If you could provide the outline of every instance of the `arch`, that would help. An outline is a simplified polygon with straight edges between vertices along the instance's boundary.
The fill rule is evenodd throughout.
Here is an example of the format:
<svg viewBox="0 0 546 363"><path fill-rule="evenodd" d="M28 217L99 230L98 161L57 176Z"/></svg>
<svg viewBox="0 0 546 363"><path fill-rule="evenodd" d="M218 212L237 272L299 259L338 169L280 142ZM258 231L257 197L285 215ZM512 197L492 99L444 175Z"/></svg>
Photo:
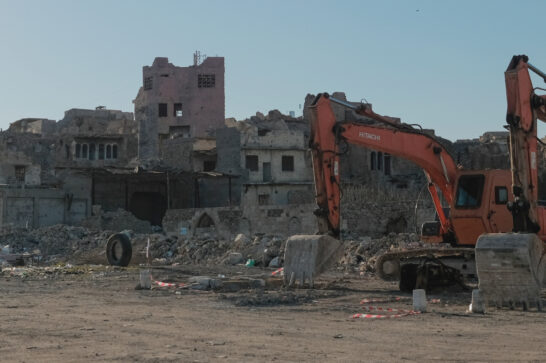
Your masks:
<svg viewBox="0 0 546 363"><path fill-rule="evenodd" d="M288 233L291 235L302 233L301 229L302 227L301 221L300 219L296 217L292 217L289 221L288 226Z"/></svg>
<svg viewBox="0 0 546 363"><path fill-rule="evenodd" d="M205 228L214 227L215 225L214 221L207 213L203 213L198 220L196 228Z"/></svg>

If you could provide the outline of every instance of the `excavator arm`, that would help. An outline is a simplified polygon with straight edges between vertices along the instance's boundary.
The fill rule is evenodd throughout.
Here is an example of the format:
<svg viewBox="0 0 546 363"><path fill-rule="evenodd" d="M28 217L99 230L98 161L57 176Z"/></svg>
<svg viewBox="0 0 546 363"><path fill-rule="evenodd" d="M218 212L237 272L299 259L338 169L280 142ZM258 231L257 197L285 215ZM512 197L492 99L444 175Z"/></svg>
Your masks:
<svg viewBox="0 0 546 363"><path fill-rule="evenodd" d="M537 118L546 122L546 96L537 95L531 81L529 70L533 71L546 81L546 75L528 62L528 57L524 55L516 55L512 59L505 73L507 104L507 113L506 120L508 125L510 146L510 157L514 200L508 202L507 206L512 214L514 233L497 233L483 234L477 241L475 253L480 292L486 302L493 302L497 305L510 305L521 304L525 310L531 305L536 305L539 310L543 307L540 296L546 261L546 256L543 242L537 234L542 229L543 234L544 209L538 209L537 144Z"/></svg>
<svg viewBox="0 0 546 363"><path fill-rule="evenodd" d="M340 200L341 194L339 168L340 157L348 143L366 147L411 161L419 166L424 170L429 182L428 188L433 200L440 222L442 235L448 233L451 229L450 223L443 210L438 192L438 188L450 206L454 197L454 185L457 173L456 163L441 143L434 136L408 125L397 122L392 118L374 113L370 105L364 104L357 106L328 96L324 94L318 96L312 104L311 135L310 145L313 153L313 163L318 209L316 213L319 218L319 233L328 233L338 238L340 225ZM341 122L336 120L332 108L331 101L354 110L358 114L376 122Z"/></svg>
<svg viewBox="0 0 546 363"><path fill-rule="evenodd" d="M537 213L538 190L537 163L537 118L546 122L546 96L536 96L530 77L529 70L535 72L546 81L546 75L528 62L528 57L524 55L519 55L513 57L505 73L505 77L507 100L507 114L506 118L510 136L510 154L512 170L512 184L515 200L508 205L513 216L514 226L514 232L524 232L535 233L539 231L540 225Z"/></svg>

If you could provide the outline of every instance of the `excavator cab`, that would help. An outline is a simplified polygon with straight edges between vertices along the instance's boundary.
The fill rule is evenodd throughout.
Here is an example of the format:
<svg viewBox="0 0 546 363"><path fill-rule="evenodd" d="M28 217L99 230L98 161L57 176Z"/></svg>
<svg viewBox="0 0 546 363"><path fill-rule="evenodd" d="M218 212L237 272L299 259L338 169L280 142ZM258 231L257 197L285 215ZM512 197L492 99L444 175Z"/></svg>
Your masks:
<svg viewBox="0 0 546 363"><path fill-rule="evenodd" d="M494 170L466 171L460 171L456 187L455 197L451 214L451 220L453 227L457 232L457 245L464 246L474 246L479 236L484 233L497 232L510 232L512 228L512 217L506 205L511 195L511 175L509 170Z"/></svg>

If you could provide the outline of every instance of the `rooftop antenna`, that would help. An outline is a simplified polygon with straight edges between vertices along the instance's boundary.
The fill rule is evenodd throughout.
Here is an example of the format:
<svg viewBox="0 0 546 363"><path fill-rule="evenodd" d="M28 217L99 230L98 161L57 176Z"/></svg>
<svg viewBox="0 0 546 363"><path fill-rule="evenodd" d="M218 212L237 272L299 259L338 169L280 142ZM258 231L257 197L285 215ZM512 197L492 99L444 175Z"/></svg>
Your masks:
<svg viewBox="0 0 546 363"><path fill-rule="evenodd" d="M194 60L194 66L198 66L208 57L204 54L201 54L201 52L197 50L196 50L193 56Z"/></svg>

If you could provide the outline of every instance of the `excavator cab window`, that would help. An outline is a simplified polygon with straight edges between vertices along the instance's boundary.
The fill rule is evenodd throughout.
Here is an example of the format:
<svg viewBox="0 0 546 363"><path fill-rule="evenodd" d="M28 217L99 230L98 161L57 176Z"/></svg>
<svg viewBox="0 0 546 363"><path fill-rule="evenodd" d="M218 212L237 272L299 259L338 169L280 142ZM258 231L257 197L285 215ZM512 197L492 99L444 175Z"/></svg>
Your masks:
<svg viewBox="0 0 546 363"><path fill-rule="evenodd" d="M504 186L496 186L495 189L495 203L498 204L507 204L508 200L508 189Z"/></svg>
<svg viewBox="0 0 546 363"><path fill-rule="evenodd" d="M477 174L475 175L464 175L459 178L458 186L456 196L456 202L455 207L459 209L464 209L477 208L481 205L481 201L483 192L485 177L481 174Z"/></svg>

